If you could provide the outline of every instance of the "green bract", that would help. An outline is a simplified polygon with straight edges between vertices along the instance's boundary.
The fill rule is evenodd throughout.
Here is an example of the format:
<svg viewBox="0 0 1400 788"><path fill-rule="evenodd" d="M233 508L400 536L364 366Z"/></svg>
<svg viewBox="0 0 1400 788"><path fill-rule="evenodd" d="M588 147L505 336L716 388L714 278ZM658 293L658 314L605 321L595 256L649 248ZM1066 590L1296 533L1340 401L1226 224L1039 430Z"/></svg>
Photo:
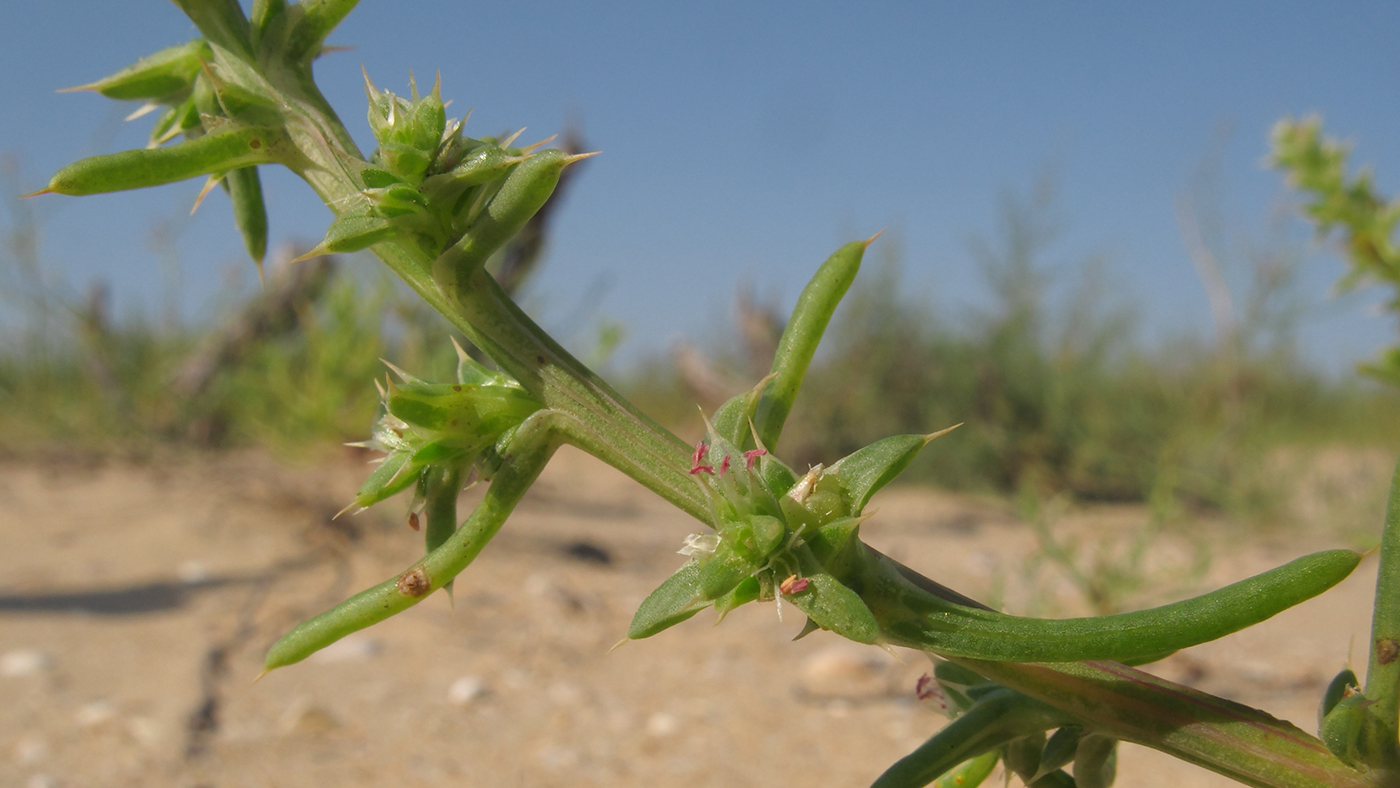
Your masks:
<svg viewBox="0 0 1400 788"><path fill-rule="evenodd" d="M388 381L382 392L381 411L370 440L356 445L386 452L377 469L361 487L351 505L364 509L418 484L420 497L426 493L432 475L448 469L458 474L475 463L481 453L542 406L509 377L483 368L463 354L459 367L459 382L454 384L427 383L396 369L401 382Z"/></svg>
<svg viewBox="0 0 1400 788"><path fill-rule="evenodd" d="M175 96L188 93L203 64L213 59L213 51L203 39L196 39L187 43L163 49L113 74L89 84L67 89L71 91L87 90L97 92L106 97L119 100L153 100L170 104Z"/></svg>

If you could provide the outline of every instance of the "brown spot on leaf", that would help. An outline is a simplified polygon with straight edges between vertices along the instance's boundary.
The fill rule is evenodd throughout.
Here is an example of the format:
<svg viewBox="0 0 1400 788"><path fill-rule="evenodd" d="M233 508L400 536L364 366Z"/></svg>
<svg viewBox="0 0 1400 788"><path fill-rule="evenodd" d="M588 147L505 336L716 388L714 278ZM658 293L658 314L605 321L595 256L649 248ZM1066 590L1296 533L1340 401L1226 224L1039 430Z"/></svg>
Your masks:
<svg viewBox="0 0 1400 788"><path fill-rule="evenodd" d="M459 392L463 389L461 385L453 385L452 388L454 392Z"/></svg>
<svg viewBox="0 0 1400 788"><path fill-rule="evenodd" d="M404 595L417 598L423 596L431 590L431 581L425 570L420 567L414 567L399 577L396 583L396 589Z"/></svg>
<svg viewBox="0 0 1400 788"><path fill-rule="evenodd" d="M546 358L542 355L537 355L537 362L542 365L546 363Z"/></svg>
<svg viewBox="0 0 1400 788"><path fill-rule="evenodd" d="M1381 638L1376 641L1375 651L1378 663L1384 665L1391 663L1400 655L1400 645L1395 638Z"/></svg>
<svg viewBox="0 0 1400 788"><path fill-rule="evenodd" d="M261 140L255 138L251 140L249 144L252 149L257 149L261 147Z"/></svg>

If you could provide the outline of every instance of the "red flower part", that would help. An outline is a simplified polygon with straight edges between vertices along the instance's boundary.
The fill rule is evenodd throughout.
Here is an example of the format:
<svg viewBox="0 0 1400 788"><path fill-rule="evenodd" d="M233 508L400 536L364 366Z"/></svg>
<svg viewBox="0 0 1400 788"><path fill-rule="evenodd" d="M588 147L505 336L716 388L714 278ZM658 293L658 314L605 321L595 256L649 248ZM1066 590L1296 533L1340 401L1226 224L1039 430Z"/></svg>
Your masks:
<svg viewBox="0 0 1400 788"><path fill-rule="evenodd" d="M719 474L722 475L729 469L731 459L729 455L725 455L723 459L720 466L719 470Z"/></svg>
<svg viewBox="0 0 1400 788"><path fill-rule="evenodd" d="M780 583L779 590L780 594L791 595L806 590L809 584L809 580L805 578L801 578L795 575L791 575L785 579Z"/></svg>
<svg viewBox="0 0 1400 788"><path fill-rule="evenodd" d="M692 475L700 473L714 474L713 466L701 464L701 461L704 457L708 449L707 445L702 441L696 444L695 450L692 455L692 468L688 471Z"/></svg>
<svg viewBox="0 0 1400 788"><path fill-rule="evenodd" d="M751 471L758 457L767 454L766 449L760 448L744 452L744 455L746 463L746 469Z"/></svg>
<svg viewBox="0 0 1400 788"><path fill-rule="evenodd" d="M917 700L926 700L936 695L938 691L934 682L934 678L927 674L920 676L916 683L915 691Z"/></svg>

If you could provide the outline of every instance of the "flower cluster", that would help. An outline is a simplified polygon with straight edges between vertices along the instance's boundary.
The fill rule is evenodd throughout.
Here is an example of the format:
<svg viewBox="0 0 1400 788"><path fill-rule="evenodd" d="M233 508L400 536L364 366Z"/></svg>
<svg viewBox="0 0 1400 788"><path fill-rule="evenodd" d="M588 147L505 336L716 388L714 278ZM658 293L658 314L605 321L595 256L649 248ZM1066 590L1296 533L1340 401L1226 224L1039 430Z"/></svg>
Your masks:
<svg viewBox="0 0 1400 788"><path fill-rule="evenodd" d="M380 411L370 440L353 445L385 452L377 468L360 488L350 506L363 509L416 485L414 509L422 496L432 469L452 466L467 470L477 463L483 452L542 406L516 382L504 374L486 369L466 356L460 349L458 384L428 383L390 366L401 382L388 379L381 389Z"/></svg>

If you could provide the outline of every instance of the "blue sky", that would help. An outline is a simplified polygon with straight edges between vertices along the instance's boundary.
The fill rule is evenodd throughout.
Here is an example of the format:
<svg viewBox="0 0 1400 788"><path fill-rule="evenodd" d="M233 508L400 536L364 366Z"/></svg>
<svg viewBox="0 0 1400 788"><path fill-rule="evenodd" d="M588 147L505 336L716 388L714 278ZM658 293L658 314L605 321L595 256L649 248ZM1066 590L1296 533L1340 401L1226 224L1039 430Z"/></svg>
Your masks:
<svg viewBox="0 0 1400 788"><path fill-rule="evenodd" d="M1047 168L1058 174L1057 214L1066 232L1048 260L1105 255L1116 298L1137 306L1147 339L1209 330L1209 308L1179 238L1172 206L1227 125L1215 191L1225 227L1262 240L1271 211L1285 195L1278 175L1261 167L1269 127L1282 116L1322 113L1330 131L1354 142L1356 161L1374 163L1382 188L1400 189L1400 110L1399 5L1391 3L893 3L551 3L366 2L331 38L356 49L319 60L317 78L363 147L369 149L359 65L383 87L403 91L410 68L423 79L439 68L454 112L474 107L469 134L527 126L526 139L541 139L576 118L592 146L602 150L572 191L530 301L545 324L564 320L603 285L596 312L630 327L629 356L716 331L739 281L789 305L812 269L838 244L891 227L911 293L925 294L952 321L986 297L969 250L969 237L995 231L999 195L1028 189ZM170 2L6 3L0 11L0 64L11 77L1 89L0 150L19 158L24 188L39 188L53 170L79 156L142 145L150 122L119 123L127 108L90 94L55 94L54 89L88 82L196 33ZM215 194L193 219L183 219L200 185L192 182L119 195L82 198L47 196L32 206L44 220L44 259L80 288L97 277L111 282L119 313L158 309L171 281L149 239L159 224L178 229L179 300L187 315L200 317L235 270L253 282L222 195ZM1317 308L1301 333L1308 357L1334 370L1367 355L1394 336L1394 322L1374 313L1373 296L1328 303L1324 292L1341 271L1341 262L1314 248L1301 287ZM318 239L331 215L294 176L265 174L274 239Z"/></svg>

